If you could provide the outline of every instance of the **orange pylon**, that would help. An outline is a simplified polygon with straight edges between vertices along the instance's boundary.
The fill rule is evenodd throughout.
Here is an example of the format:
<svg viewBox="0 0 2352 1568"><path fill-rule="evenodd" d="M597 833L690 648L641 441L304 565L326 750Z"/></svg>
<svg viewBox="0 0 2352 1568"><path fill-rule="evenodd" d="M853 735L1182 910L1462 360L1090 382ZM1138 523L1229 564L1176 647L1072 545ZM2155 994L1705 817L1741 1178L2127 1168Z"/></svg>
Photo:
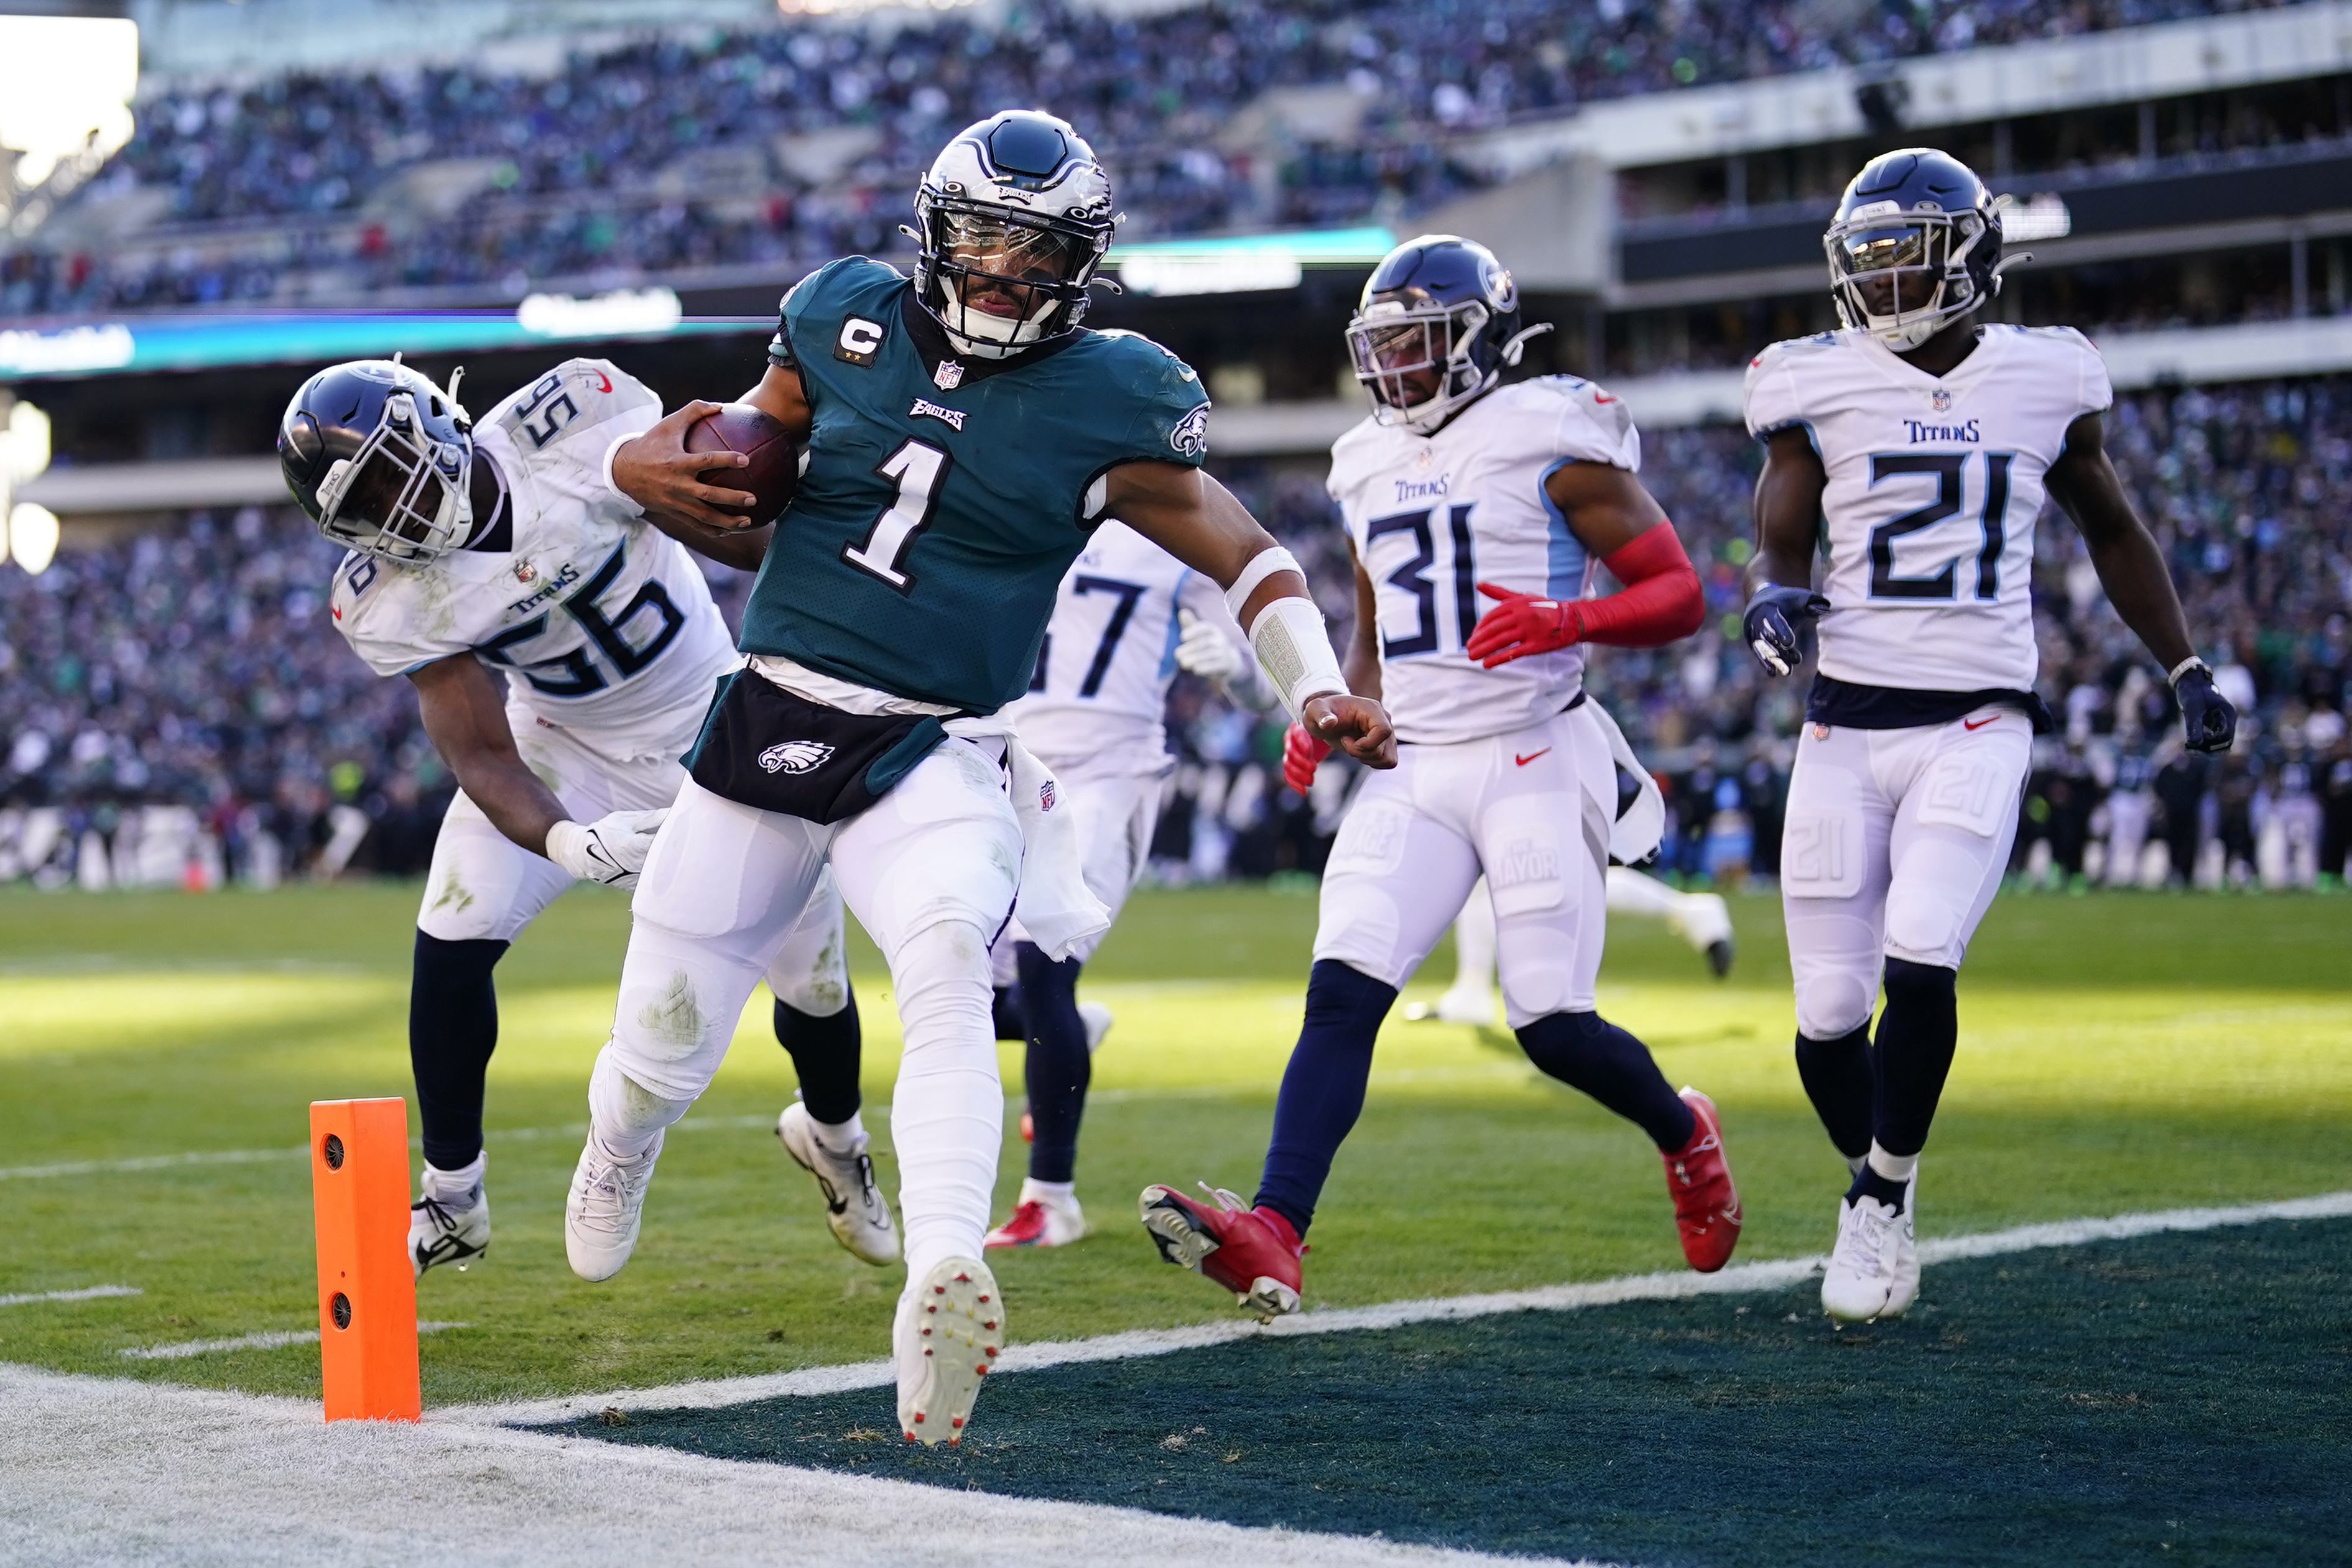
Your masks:
<svg viewBox="0 0 2352 1568"><path fill-rule="evenodd" d="M312 1103L310 1123L325 1419L419 1420L421 1402L414 1270L406 1250L409 1179L405 1104L399 1097Z"/></svg>

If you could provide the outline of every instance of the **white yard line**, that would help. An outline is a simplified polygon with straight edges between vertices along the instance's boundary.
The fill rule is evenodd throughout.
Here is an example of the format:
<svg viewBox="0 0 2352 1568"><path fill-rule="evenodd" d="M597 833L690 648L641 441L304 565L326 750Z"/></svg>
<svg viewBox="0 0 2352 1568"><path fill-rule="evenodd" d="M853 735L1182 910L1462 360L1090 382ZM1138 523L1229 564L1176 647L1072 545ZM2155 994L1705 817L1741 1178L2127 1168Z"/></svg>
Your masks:
<svg viewBox="0 0 2352 1568"><path fill-rule="evenodd" d="M319 1342L320 1335L318 1330L298 1331L257 1331L242 1335L122 1349L118 1353L122 1358L137 1360L173 1360L221 1352L272 1349ZM419 1334L475 1326L467 1322L419 1321L416 1328Z"/></svg>
<svg viewBox="0 0 2352 1568"><path fill-rule="evenodd" d="M1264 1326L1241 1318L1179 1328L1134 1330L1085 1340L1018 1343L1007 1346L996 1365L1001 1373L1168 1354L1259 1337L1285 1337L1394 1327L1533 1311L1564 1311L1643 1301L1673 1300L1786 1288L1816 1272L1825 1259L1809 1256L1735 1265L1709 1276L1681 1270L1486 1294L1403 1301L1368 1307L1308 1312ZM896 1374L889 1360L876 1361L551 1399L453 1406L428 1412L432 1421L524 1426L553 1424L609 1407L631 1410L718 1408L765 1398L830 1394L892 1384ZM2352 1190L2294 1199L2223 1207L2198 1207L2030 1225L1987 1233L1921 1239L1917 1247L1923 1264L2273 1220L2352 1217Z"/></svg>
<svg viewBox="0 0 2352 1568"><path fill-rule="evenodd" d="M0 1181L38 1179L95 1175L133 1174L207 1166L275 1162L305 1158L310 1152L307 1145L262 1149L205 1151L110 1160L89 1160L0 1169ZM771 1128L776 1120L772 1116L689 1117L673 1126L672 1132L736 1131ZM488 1142L585 1137L587 1125L585 1122L570 1125L490 1130L486 1135ZM887 1115L887 1105L868 1107L878 1115ZM411 1137L410 1147L421 1147L421 1139Z"/></svg>
<svg viewBox="0 0 2352 1568"><path fill-rule="evenodd" d="M51 1302L68 1302L108 1298L136 1296L144 1293L138 1288L122 1285L110 1284L75 1289L0 1295L0 1307Z"/></svg>
<svg viewBox="0 0 2352 1568"><path fill-rule="evenodd" d="M1090 1568L1126 1563L1203 1568L1268 1563L1303 1568L1529 1568L1531 1560L1219 1522L1099 1505L1012 1498L903 1481L691 1455L656 1447L445 1423L322 1422L316 1403L0 1366L0 1555L14 1568L67 1568L97 1562L255 1568L318 1568L319 1563L446 1563L505 1568L573 1568L591 1563L688 1562L863 1568L919 1563L950 1568Z"/></svg>

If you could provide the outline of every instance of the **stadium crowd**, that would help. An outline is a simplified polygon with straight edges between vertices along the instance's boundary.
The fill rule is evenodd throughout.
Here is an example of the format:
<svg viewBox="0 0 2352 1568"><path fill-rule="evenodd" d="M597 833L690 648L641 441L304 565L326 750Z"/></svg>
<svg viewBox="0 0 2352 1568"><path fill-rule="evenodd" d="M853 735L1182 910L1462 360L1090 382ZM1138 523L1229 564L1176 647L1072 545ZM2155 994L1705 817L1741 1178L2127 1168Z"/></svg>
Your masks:
<svg viewBox="0 0 2352 1568"><path fill-rule="evenodd" d="M1134 235L1395 218L1476 184L1477 173L1444 152L1446 136L1627 94L2257 7L2275 0L1224 0L1152 16L1116 16L1048 1L1020 6L1000 31L951 16L890 32L785 21L772 28L576 53L547 78L465 66L275 77L247 85L168 89L139 107L137 133L79 198L97 202L142 187L168 193L173 245L113 250L22 248L0 260L0 316L18 317L270 298L297 278L340 291L467 283L520 292L531 280L893 251L907 188L946 132L1004 104L1046 102L1087 130L1117 172ZM1356 111L1251 141L1225 136L1239 111L1271 88L1346 88ZM452 210L374 200L422 166L437 166L462 195Z"/></svg>
<svg viewBox="0 0 2352 1568"><path fill-rule="evenodd" d="M63 554L43 576L0 567L0 875L63 883L421 870L450 783L420 730L407 683L373 677L323 621L323 591L337 555L289 508L193 515L173 528ZM2326 500L2352 485L2352 377L2155 391L2122 396L2109 419L2111 453L2170 559L2197 640L2248 716L2235 753L2214 763L2181 753L2163 683L2109 607L2073 529L2053 514L2037 532L2036 593L2044 697L2062 727L2041 742L2018 848L2018 869L2039 884L2089 881L2300 883L2341 877L2352 821L2352 743L2345 721L2352 661L2352 522ZM1758 450L1735 426L1650 432L1643 475L1679 527L1706 582L1711 622L1696 638L1657 652L1605 649L1593 660L1592 685L1669 789L1672 825L1661 868L1684 878L1769 877L1776 870L1780 809L1805 680L1765 681L1736 637ZM1336 765L1306 801L1279 785L1280 727L1232 709L1189 676L1171 694L1170 735L1181 758L1151 852L1165 881L1319 870L1349 779ZM1351 609L1348 552L1316 469L1244 465L1227 471L1235 490L1305 560L1337 636L1345 637ZM124 825L186 845L183 858L125 848ZM709 568L722 609L738 612L748 578Z"/></svg>

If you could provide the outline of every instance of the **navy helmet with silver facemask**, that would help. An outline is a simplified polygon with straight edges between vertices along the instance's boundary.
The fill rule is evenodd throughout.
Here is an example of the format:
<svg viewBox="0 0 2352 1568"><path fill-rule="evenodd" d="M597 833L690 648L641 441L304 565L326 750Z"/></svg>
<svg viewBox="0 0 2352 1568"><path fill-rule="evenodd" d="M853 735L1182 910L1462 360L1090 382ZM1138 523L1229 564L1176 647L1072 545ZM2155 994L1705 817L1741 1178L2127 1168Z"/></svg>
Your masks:
<svg viewBox="0 0 2352 1568"><path fill-rule="evenodd" d="M1997 297L2001 267L2024 256L2001 257L2001 208L2007 198L1993 198L1969 167L1940 151L1915 148L1888 152L1870 161L1847 186L1824 239L1834 300L1843 326L1866 331L1897 352L1917 348L1950 322Z"/></svg>
<svg viewBox="0 0 2352 1568"><path fill-rule="evenodd" d="M282 473L294 497L327 538L362 553L402 562L427 561L467 543L473 523L470 491L474 448L470 417L455 400L457 377L447 393L396 357L390 361L357 361L331 366L312 376L289 402L277 438Z"/></svg>
<svg viewBox="0 0 2352 1568"><path fill-rule="evenodd" d="M933 162L916 195L917 225L907 231L917 242L916 298L942 326L959 354L979 359L1001 359L1078 329L1086 312L1089 289L1117 227L1110 182L1087 143L1065 121L1041 111L1003 111L959 133Z"/></svg>
<svg viewBox="0 0 2352 1568"><path fill-rule="evenodd" d="M1527 340L1551 329L1548 323L1521 329L1518 295L1511 275L1485 246L1454 235L1425 235L1402 244L1383 258L1368 280L1346 333L1356 379L1370 392L1376 422L1428 434L1497 383L1505 369L1517 363Z"/></svg>

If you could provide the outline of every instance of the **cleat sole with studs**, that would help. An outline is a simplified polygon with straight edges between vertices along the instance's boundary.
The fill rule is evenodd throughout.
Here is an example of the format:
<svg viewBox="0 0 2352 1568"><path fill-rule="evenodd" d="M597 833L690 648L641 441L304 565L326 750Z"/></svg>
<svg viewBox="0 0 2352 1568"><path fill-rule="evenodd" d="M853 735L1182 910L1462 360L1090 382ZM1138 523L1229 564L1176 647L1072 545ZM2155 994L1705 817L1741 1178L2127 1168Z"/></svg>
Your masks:
<svg viewBox="0 0 2352 1568"><path fill-rule="evenodd" d="M1001 1352L1004 1314L996 1283L985 1265L972 1259L949 1259L933 1268L919 1291L924 1311L919 1317L924 1358L919 1386L901 1397L902 1429L910 1442L959 1445L979 1389ZM942 1344L949 1354L936 1354Z"/></svg>

